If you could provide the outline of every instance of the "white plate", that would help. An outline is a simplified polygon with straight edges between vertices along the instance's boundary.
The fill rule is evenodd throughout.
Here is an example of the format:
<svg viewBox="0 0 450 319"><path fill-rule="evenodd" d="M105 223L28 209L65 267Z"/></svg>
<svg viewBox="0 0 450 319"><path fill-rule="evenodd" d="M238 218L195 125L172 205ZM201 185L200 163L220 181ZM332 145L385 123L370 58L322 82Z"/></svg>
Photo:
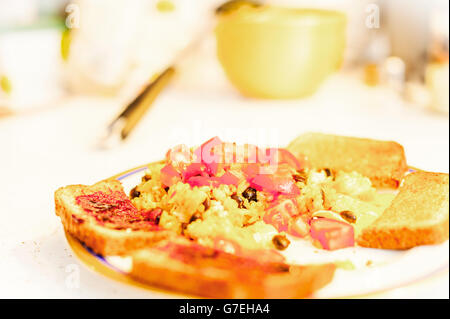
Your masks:
<svg viewBox="0 0 450 319"><path fill-rule="evenodd" d="M449 266L449 241L439 245L421 246L412 249L400 251L354 247L331 251L317 249L305 240L291 238L291 245L283 253L289 262L299 264L309 264L329 262L337 262L342 266L337 269L332 282L314 294L314 297L323 298L354 297L368 295L409 285L422 281L446 270ZM89 253L114 270L126 274L131 266L131 259L113 256L100 257L89 250ZM121 174L116 178L122 182L126 192L141 182L141 178L146 170L146 166Z"/></svg>

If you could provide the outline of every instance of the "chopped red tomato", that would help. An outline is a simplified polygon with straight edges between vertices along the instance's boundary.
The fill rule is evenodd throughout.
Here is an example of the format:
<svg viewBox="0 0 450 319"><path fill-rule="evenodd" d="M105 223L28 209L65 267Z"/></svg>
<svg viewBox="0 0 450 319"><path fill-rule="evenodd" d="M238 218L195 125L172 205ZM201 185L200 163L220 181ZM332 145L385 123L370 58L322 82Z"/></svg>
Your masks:
<svg viewBox="0 0 450 319"><path fill-rule="evenodd" d="M215 160L208 165L212 173L218 172L222 168L226 170L231 164L242 164L242 165L259 163L259 149L255 146L250 144L240 145L236 145L236 143L225 143L217 144L211 149L211 157Z"/></svg>
<svg viewBox="0 0 450 319"><path fill-rule="evenodd" d="M251 144L238 145L234 143L225 142L220 144L215 145L212 150L212 153L217 154L220 158L221 163L235 163L239 164L258 163L263 163L264 155L260 149L256 146Z"/></svg>
<svg viewBox="0 0 450 319"><path fill-rule="evenodd" d="M206 171L212 176L216 175L220 168L221 164L222 163L213 161L209 163L204 163L206 168Z"/></svg>
<svg viewBox="0 0 450 319"><path fill-rule="evenodd" d="M236 144L234 143L223 142L223 143L218 144L213 147L211 152L216 155L219 159L220 164L221 163L226 163L230 164L235 162L236 146Z"/></svg>
<svg viewBox="0 0 450 319"><path fill-rule="evenodd" d="M179 172L170 164L166 164L161 170L161 180L162 184L168 187L169 187L181 180L181 176Z"/></svg>
<svg viewBox="0 0 450 319"><path fill-rule="evenodd" d="M159 224L159 220L161 215L162 215L162 209L158 208L156 208L150 211L146 212L146 218L150 221L156 223L154 224Z"/></svg>
<svg viewBox="0 0 450 319"><path fill-rule="evenodd" d="M218 145L222 144L222 142L218 137L214 137L204 143L198 148L194 151L195 158L197 163L200 162L207 164L209 164L215 162L217 163L220 162L220 158L212 152L213 148Z"/></svg>
<svg viewBox="0 0 450 319"><path fill-rule="evenodd" d="M283 199L285 200L280 200L272 205L267 211L262 219L267 223L272 225L279 231L288 231L289 223L292 217L298 214L296 203L291 199Z"/></svg>
<svg viewBox="0 0 450 319"><path fill-rule="evenodd" d="M256 163L249 163L247 164L243 164L241 165L241 169L245 176L247 180L250 180L257 175L260 174L260 164Z"/></svg>
<svg viewBox="0 0 450 319"><path fill-rule="evenodd" d="M308 217L306 216L299 216L292 218L289 222L288 229L288 233L296 237L304 237L308 235L310 231L310 227L308 221Z"/></svg>
<svg viewBox="0 0 450 319"><path fill-rule="evenodd" d="M297 170L301 170L305 168L304 167L298 159L291 153L288 150L280 148L278 150L278 163L281 164L285 163L294 168Z"/></svg>
<svg viewBox="0 0 450 319"><path fill-rule="evenodd" d="M165 167L162 178L164 185L168 186L172 185L179 180L179 176L174 171L181 172L182 180L190 184L199 186L224 184L238 186L240 179L234 175L228 172L232 164L237 164L234 169L241 169L250 185L257 190L271 193L276 199L280 195L299 195L300 191L292 177L293 170L299 170L302 164L287 150L275 148L261 149L251 144L239 145L232 143L224 143L218 137L214 137L197 148L192 156L188 148L183 145L176 146L166 154L167 163L171 167ZM212 179L209 183L206 178ZM220 174L220 178L215 177Z"/></svg>
<svg viewBox="0 0 450 319"><path fill-rule="evenodd" d="M272 176L264 174L265 175L259 174L249 180L250 186L255 189L259 191L263 191L272 192L272 193L276 192L276 189Z"/></svg>
<svg viewBox="0 0 450 319"><path fill-rule="evenodd" d="M185 166L191 162L191 155L190 151L186 145L180 144L170 149L166 154L166 162L170 164L176 169L180 172Z"/></svg>
<svg viewBox="0 0 450 319"><path fill-rule="evenodd" d="M201 163L191 163L193 164L189 164L182 173L183 179L185 181L189 179L194 176L203 176L207 175L205 171L206 170L205 166Z"/></svg>
<svg viewBox="0 0 450 319"><path fill-rule="evenodd" d="M260 150L257 146L250 144L245 144L237 147L236 157L236 162L239 163L260 163Z"/></svg>
<svg viewBox="0 0 450 319"><path fill-rule="evenodd" d="M292 176L292 169L289 165L285 164L280 164L276 166L261 166L259 171L261 175L265 176L269 176L273 187L272 189L268 188L266 191L273 193L280 193L297 195L301 192L296 185L294 180ZM267 178L260 179L265 182L270 187L270 183Z"/></svg>
<svg viewBox="0 0 450 319"><path fill-rule="evenodd" d="M304 168L304 164L300 161L291 153L287 150L282 148L267 148L261 153L263 158L261 162L269 164L272 166L276 166L282 164L286 164L293 168L297 170L301 170Z"/></svg>
<svg viewBox="0 0 450 319"><path fill-rule="evenodd" d="M218 178L214 177L200 176L191 176L186 182L193 187L197 186L198 187L206 186L217 187L219 184Z"/></svg>
<svg viewBox="0 0 450 319"><path fill-rule="evenodd" d="M263 218L264 222L273 226L280 232L283 231L287 231L288 227L289 217L290 219L289 215L284 212L274 209L270 209L272 210L267 211L264 216Z"/></svg>
<svg viewBox="0 0 450 319"><path fill-rule="evenodd" d="M274 179L276 186L277 191L280 193L292 195L298 195L300 194L300 190L295 183L295 182L292 178L292 177L288 178L284 177L280 177L274 176Z"/></svg>
<svg viewBox="0 0 450 319"><path fill-rule="evenodd" d="M239 178L230 172L224 172L226 173L219 177L219 183L222 184L229 185L233 185L238 186L239 184Z"/></svg>
<svg viewBox="0 0 450 319"><path fill-rule="evenodd" d="M257 175L250 180L249 179L250 186L260 191L265 191L274 194L280 193L285 194L295 195L300 194L299 188L295 185L295 181L293 180L292 176L287 176L279 175L276 173L272 175L266 174L261 174Z"/></svg>
<svg viewBox="0 0 450 319"><path fill-rule="evenodd" d="M318 240L324 249L329 250L334 250L342 248L354 246L354 230L352 226L344 222L326 218L319 218L311 220L311 229L310 233L312 238Z"/></svg>

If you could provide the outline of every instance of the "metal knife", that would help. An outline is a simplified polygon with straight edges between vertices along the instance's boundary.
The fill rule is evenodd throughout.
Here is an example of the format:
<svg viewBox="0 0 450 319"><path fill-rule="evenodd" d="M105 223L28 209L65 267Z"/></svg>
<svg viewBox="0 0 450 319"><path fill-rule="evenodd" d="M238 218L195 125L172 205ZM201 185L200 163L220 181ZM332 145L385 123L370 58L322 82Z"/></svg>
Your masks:
<svg viewBox="0 0 450 319"><path fill-rule="evenodd" d="M139 122L161 92L170 82L174 75L177 69L177 65L187 56L198 47L205 37L206 33L212 29L214 21L210 19L208 27L205 27L203 31L191 42L180 53L175 59L173 64L167 68L143 89L140 94L119 113L110 123L107 127L97 146L101 149L108 149L113 147L125 140L133 129ZM234 10L243 5L260 6L260 2L245 0L232 0L224 3L217 7L215 11L216 15L222 15Z"/></svg>

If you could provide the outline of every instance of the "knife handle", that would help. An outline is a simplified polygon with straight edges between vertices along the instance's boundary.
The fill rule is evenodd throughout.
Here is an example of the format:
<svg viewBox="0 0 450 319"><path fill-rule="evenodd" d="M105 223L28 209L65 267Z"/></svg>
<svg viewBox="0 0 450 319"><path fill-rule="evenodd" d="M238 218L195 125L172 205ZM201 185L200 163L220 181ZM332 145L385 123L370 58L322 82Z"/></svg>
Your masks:
<svg viewBox="0 0 450 319"><path fill-rule="evenodd" d="M171 66L164 70L157 78L147 85L144 89L123 111L118 117L119 118L125 119L125 123L121 131L121 136L122 140L126 138L132 130L142 118L146 112L160 93L168 84L175 73L175 68Z"/></svg>

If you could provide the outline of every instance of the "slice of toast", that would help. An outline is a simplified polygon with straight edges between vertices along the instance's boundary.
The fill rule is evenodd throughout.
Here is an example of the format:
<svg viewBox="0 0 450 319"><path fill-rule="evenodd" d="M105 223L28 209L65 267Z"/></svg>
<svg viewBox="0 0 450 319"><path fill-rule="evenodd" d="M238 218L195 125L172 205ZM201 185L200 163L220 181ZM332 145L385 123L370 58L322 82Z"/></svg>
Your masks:
<svg viewBox="0 0 450 319"><path fill-rule="evenodd" d="M309 163L312 168L323 169L327 168L334 172L339 171L356 171L369 178L374 186L380 188L397 188L404 175L407 170L407 165L403 147L396 142L350 137L330 135L318 133L307 133L298 137L290 143L287 149L296 156L306 156Z"/></svg>
<svg viewBox="0 0 450 319"><path fill-rule="evenodd" d="M362 231L362 233L357 240L358 244L365 247L391 249L406 249L420 245L437 244L449 239L449 175L442 173L420 172L416 172L406 176L397 196L396 196L391 204L379 218L372 224Z"/></svg>
<svg viewBox="0 0 450 319"><path fill-rule="evenodd" d="M280 261L270 260L268 258L258 259L231 254L192 243L171 242L161 243L152 248L139 250L132 255L133 265L130 275L138 281L184 293L214 298L301 298L310 296L313 292L324 286L332 280L336 266L330 264L307 266L292 266Z"/></svg>
<svg viewBox="0 0 450 319"><path fill-rule="evenodd" d="M135 249L149 246L172 235L170 231L162 230L151 221L144 221L146 215L136 211L126 195L120 182L116 180L106 180L90 186L80 185L72 185L58 189L55 193L55 205L56 215L60 216L63 225L66 231L82 242L96 253L104 256L109 255L119 255L126 254ZM92 198L96 198L95 202Z"/></svg>

